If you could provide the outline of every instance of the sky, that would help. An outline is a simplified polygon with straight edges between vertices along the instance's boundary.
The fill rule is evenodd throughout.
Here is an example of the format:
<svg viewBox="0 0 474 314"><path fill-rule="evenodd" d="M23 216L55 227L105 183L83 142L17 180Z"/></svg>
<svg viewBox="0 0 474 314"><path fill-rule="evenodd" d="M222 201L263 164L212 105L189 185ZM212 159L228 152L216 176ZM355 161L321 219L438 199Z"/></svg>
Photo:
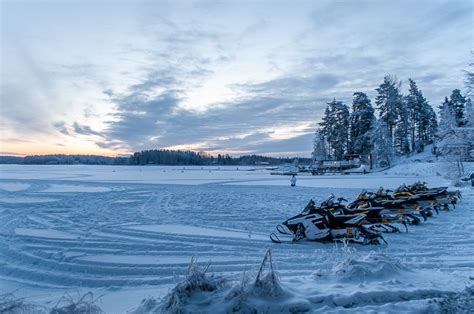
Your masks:
<svg viewBox="0 0 474 314"><path fill-rule="evenodd" d="M473 39L473 1L450 0L390 1L363 0L307 1L45 1L0 1L1 17L0 154L21 155L58 153L73 154L95 154L113 156L149 149L185 149L235 155L258 154L273 156L310 156L314 131L328 102L334 98L350 105L354 91L366 92L373 100L376 88L386 75L394 75L403 81L402 90L406 92L409 78L413 78L435 109L454 88L463 89L464 71L472 61Z"/></svg>

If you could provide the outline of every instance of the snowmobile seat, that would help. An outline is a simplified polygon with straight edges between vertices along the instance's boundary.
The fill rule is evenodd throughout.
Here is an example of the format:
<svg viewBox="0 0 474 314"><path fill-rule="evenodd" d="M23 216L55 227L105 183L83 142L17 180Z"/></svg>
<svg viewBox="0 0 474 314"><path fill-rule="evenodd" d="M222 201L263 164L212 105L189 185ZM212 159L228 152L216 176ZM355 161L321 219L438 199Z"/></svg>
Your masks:
<svg viewBox="0 0 474 314"><path fill-rule="evenodd" d="M358 214L350 215L341 215L335 216L331 214L330 214L326 216L326 217L328 221L330 228L339 229L345 228L348 226L352 225L356 225L358 223L351 223L350 221L354 219L359 217L362 219L358 220L356 219L356 222L362 220L365 215Z"/></svg>

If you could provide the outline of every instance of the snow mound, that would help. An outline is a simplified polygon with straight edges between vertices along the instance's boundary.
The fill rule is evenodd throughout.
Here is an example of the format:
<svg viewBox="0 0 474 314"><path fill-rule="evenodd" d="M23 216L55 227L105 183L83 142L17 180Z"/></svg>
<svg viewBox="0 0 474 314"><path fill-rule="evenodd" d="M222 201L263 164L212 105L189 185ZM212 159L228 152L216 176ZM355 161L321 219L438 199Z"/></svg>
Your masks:
<svg viewBox="0 0 474 314"><path fill-rule="evenodd" d="M45 314L49 312L46 308L25 302L24 298L16 298L11 292L6 294L0 295L0 313L17 314L29 313L32 314Z"/></svg>
<svg viewBox="0 0 474 314"><path fill-rule="evenodd" d="M211 303L213 298L213 294L225 287L226 282L223 278L215 276L208 272L209 264L205 268L200 268L197 264L197 260L193 257L188 267L187 275L184 280L178 284L159 302L153 298L144 299L138 307L129 312L133 314L156 313L191 313L199 310L202 305Z"/></svg>
<svg viewBox="0 0 474 314"><path fill-rule="evenodd" d="M446 297L439 301L439 309L441 313L472 313L474 306L474 285L472 285L467 287L461 292L451 296Z"/></svg>
<svg viewBox="0 0 474 314"><path fill-rule="evenodd" d="M380 278L389 277L400 274L402 271L409 270L398 260L382 253L375 252L371 252L365 256L350 256L335 265L332 269L333 273L341 280L345 281L352 280L380 280Z"/></svg>
<svg viewBox="0 0 474 314"><path fill-rule="evenodd" d="M419 312L434 312L433 307L428 304L434 299L453 295L453 293L448 291L443 291L432 289L417 289L413 290L403 289L401 290L390 290L389 292L382 290L367 291L365 292L358 291L347 294L335 294L315 296L310 296L309 299L313 304L321 306L321 312L330 312L330 309L336 309L336 312L340 313L343 311L341 307L352 312L366 313L367 306L376 305L391 304L393 306L401 302L418 302L422 301L424 304ZM396 313L393 308L388 310L389 313ZM410 312L414 312L412 307ZM450 313L454 312L446 312Z"/></svg>
<svg viewBox="0 0 474 314"><path fill-rule="evenodd" d="M247 313L272 313L276 312L283 313L296 313L307 312L311 309L311 305L309 301L298 298L281 284L279 276L274 267L270 248L266 253L258 271L255 280L251 281L244 275L242 282L238 285L233 287L217 308L224 309L226 313L230 312Z"/></svg>
<svg viewBox="0 0 474 314"><path fill-rule="evenodd" d="M93 292L88 292L81 296L76 299L69 295L64 296L59 300L57 305L52 309L51 308L50 314L81 314L85 313L92 314L101 314L106 313L96 304L100 298L94 298Z"/></svg>
<svg viewBox="0 0 474 314"><path fill-rule="evenodd" d="M196 266L195 259L191 261L185 280L177 284L160 302L154 298L144 299L138 307L128 312L130 314L169 313L219 313L223 312L228 313L232 312L245 313L268 313L277 312L284 313L307 312L312 308L308 300L299 299L281 285L278 275L274 269L270 251L268 250L263 260L255 279L250 281L244 272L241 283L231 286L225 278L215 276L207 271L208 267L201 269Z"/></svg>

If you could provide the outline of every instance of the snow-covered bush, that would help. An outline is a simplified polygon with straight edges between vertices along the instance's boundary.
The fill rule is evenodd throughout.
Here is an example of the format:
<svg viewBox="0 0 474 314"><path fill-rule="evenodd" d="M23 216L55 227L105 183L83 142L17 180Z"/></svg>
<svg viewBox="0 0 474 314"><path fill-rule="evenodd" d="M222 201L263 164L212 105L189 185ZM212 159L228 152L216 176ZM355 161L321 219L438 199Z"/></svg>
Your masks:
<svg viewBox="0 0 474 314"><path fill-rule="evenodd" d="M8 293L0 295L0 313L17 314L29 313L30 314L45 314L49 312L43 307L28 303L22 298L17 298L11 293Z"/></svg>
<svg viewBox="0 0 474 314"><path fill-rule="evenodd" d="M441 313L471 313L474 308L474 285L466 287L463 291L452 296L449 296L440 300L439 303L439 309Z"/></svg>
<svg viewBox="0 0 474 314"><path fill-rule="evenodd" d="M100 314L105 313L97 304L100 297L95 298L92 292L88 292L80 296L76 299L69 295L61 297L56 306L51 310L50 314Z"/></svg>

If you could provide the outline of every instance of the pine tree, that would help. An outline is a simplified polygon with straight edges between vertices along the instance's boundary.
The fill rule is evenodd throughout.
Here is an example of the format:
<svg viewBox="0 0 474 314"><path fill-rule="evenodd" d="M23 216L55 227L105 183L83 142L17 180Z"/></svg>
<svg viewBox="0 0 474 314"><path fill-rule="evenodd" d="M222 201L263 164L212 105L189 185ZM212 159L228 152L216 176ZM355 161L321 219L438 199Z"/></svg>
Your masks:
<svg viewBox="0 0 474 314"><path fill-rule="evenodd" d="M313 152L312 154L313 160L326 160L327 158L326 144L324 136L322 133L322 130L318 128L315 133L315 135L313 143Z"/></svg>
<svg viewBox="0 0 474 314"><path fill-rule="evenodd" d="M416 131L417 137L416 142L419 144L415 147L418 152L422 152L425 146L433 143L436 135L438 125L437 121L437 117L435 112L431 106L427 103L423 105L420 117L420 121Z"/></svg>
<svg viewBox="0 0 474 314"><path fill-rule="evenodd" d="M388 126L386 122L382 119L378 119L375 125L375 129L373 133L372 141L373 149L373 156L375 160L378 167L385 167L390 166L393 158L393 154L392 137Z"/></svg>
<svg viewBox="0 0 474 314"><path fill-rule="evenodd" d="M465 80L466 92L467 97L474 97L474 62L470 62L472 63L469 63L469 70L465 70L465 74L466 76ZM473 58L474 60L474 51L471 51L471 58Z"/></svg>
<svg viewBox="0 0 474 314"><path fill-rule="evenodd" d="M379 111L379 116L386 124L389 130L389 134L393 139L394 129L399 117L399 108L403 106L402 97L399 90L401 83L394 77L389 76L385 76L384 81L376 90L378 94L375 98L375 102Z"/></svg>
<svg viewBox="0 0 474 314"><path fill-rule="evenodd" d="M466 111L465 120L466 124L464 124L468 127L474 127L474 113L472 103L470 98L468 98L466 102Z"/></svg>
<svg viewBox="0 0 474 314"><path fill-rule="evenodd" d="M450 103L450 102L446 96L443 103L440 107L440 121L438 127L437 137L439 141L443 141L449 135L454 133L454 129L455 129L457 125L455 117L455 113L453 112L453 108Z"/></svg>
<svg viewBox="0 0 474 314"><path fill-rule="evenodd" d="M406 106L400 105L398 108L398 116L393 137L393 143L395 150L398 154L404 155L410 153L409 134L409 124L408 111L406 110Z"/></svg>
<svg viewBox="0 0 474 314"><path fill-rule="evenodd" d="M461 95L461 93L459 89L454 89L450 97L449 104L453 112L455 117L456 125L459 127L463 125L465 123L464 118L464 111L466 102L466 98L465 97Z"/></svg>
<svg viewBox="0 0 474 314"><path fill-rule="evenodd" d="M366 160L372 149L371 133L374 127L375 121L374 109L373 108L370 100L365 93L357 92L353 94L352 112L350 118L350 139L349 148L351 153L359 154Z"/></svg>
<svg viewBox="0 0 474 314"><path fill-rule="evenodd" d="M437 122L436 121L436 115L433 109L429 104L421 91L413 80L409 78L409 94L405 98L406 105L408 113L408 121L410 134L411 150L415 150L419 152L423 151L424 146L432 143L436 129Z"/></svg>
<svg viewBox="0 0 474 314"><path fill-rule="evenodd" d="M322 118L322 122L318 123L321 127L320 131L319 131L321 136L324 137L327 143L327 155L330 159L332 157L331 154L332 148L331 144L333 141L334 134L333 131L334 121L333 112L332 114L333 107L328 104L330 103L328 103L324 114ZM332 101L335 102L335 99Z"/></svg>
<svg viewBox="0 0 474 314"><path fill-rule="evenodd" d="M324 137L325 137L328 144L328 156L339 161L347 151L348 144L349 116L349 111L347 106L341 102L334 100L326 105L328 105L326 109L320 125L322 127L321 132Z"/></svg>

